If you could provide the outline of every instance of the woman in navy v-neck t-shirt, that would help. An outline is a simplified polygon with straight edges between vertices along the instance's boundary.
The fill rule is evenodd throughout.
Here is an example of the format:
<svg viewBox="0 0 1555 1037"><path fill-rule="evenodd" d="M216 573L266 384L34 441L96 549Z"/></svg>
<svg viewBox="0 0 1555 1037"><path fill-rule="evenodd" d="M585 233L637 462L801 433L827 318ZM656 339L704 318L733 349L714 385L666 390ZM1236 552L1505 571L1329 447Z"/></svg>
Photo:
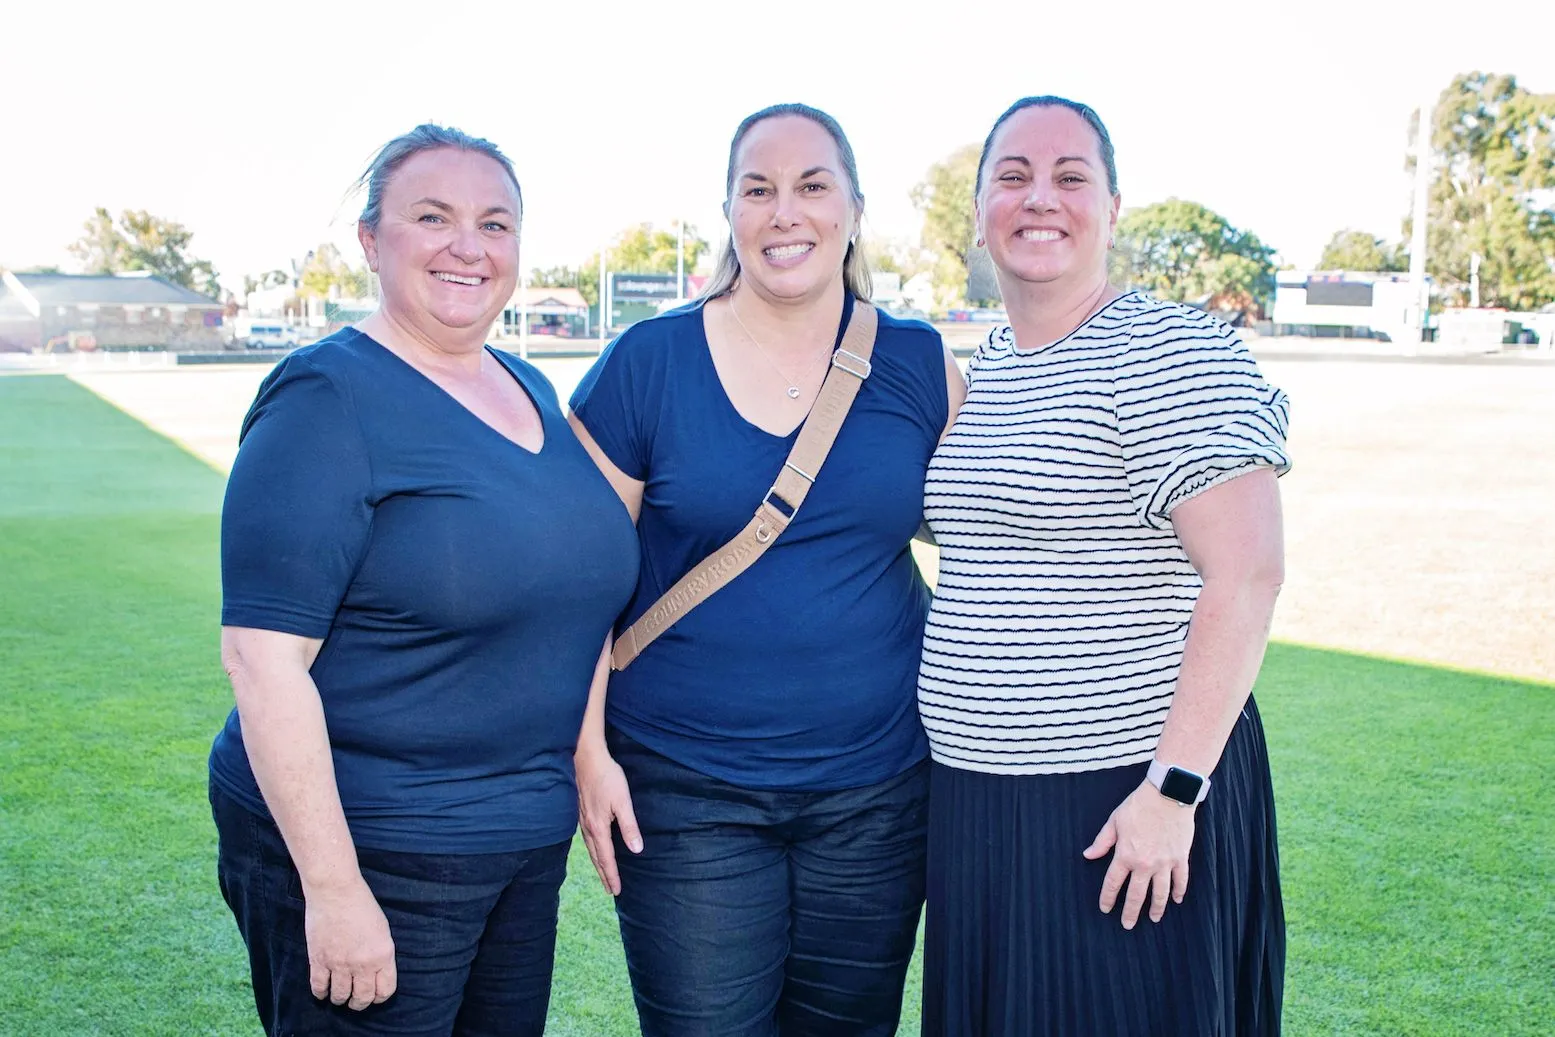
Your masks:
<svg viewBox="0 0 1555 1037"><path fill-rule="evenodd" d="M562 419L553 389L536 369L508 353L488 352L527 394L542 420L545 443L534 453L500 435L396 354L355 329L347 329L287 357L265 382L247 419L225 504L223 625L281 631L324 641L310 671L323 703L341 801L357 845L404 852L503 853L550 845L570 838L577 814L571 762L592 669L612 619L632 587L637 557L629 520ZM238 712L234 710L212 754L212 776L224 790L256 813L266 809L244 750Z"/></svg>
<svg viewBox="0 0 1555 1037"><path fill-rule="evenodd" d="M577 752L583 835L617 910L642 1031L648 1037L756 1037L777 1032L894 1035L924 894L927 746L915 706L915 688L928 596L908 548L922 520L922 487L930 458L959 401L963 382L932 327L880 314L871 367L802 506L767 552L669 628L596 692ZM853 154L834 119L797 104L765 110L744 121L731 148L728 208L732 239L701 303L637 324L613 343L572 396L574 423L638 522L642 561L637 588L619 628L631 624L684 575L744 527L785 463L855 308L869 305L868 273L854 238L862 206Z"/></svg>
<svg viewBox="0 0 1555 1037"><path fill-rule="evenodd" d="M510 164L491 144L442 127L422 126L387 145L370 168L359 237L381 284L380 308L369 319L287 356L265 380L244 423L222 516L222 654L238 703L210 752L210 799L220 838L217 876L248 949L256 1006L266 1033L542 1034L551 984L559 890L578 813L572 759L593 672L612 623L634 587L638 555L630 517L565 422L553 389L536 369L482 341L515 286L522 201Z"/></svg>

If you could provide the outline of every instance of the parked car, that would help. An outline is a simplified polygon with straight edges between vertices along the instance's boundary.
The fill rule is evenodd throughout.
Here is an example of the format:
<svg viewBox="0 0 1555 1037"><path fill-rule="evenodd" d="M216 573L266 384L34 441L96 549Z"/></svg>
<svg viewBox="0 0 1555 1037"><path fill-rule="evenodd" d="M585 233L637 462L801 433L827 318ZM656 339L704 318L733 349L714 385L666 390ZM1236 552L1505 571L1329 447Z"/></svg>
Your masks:
<svg viewBox="0 0 1555 1037"><path fill-rule="evenodd" d="M951 322L991 323L1003 323L1007 321L1006 312L1001 308L976 308L972 309L954 309L949 311L948 318Z"/></svg>
<svg viewBox="0 0 1555 1037"><path fill-rule="evenodd" d="M299 337L296 328L280 323L252 323L244 340L246 347L250 349L291 349L299 346Z"/></svg>

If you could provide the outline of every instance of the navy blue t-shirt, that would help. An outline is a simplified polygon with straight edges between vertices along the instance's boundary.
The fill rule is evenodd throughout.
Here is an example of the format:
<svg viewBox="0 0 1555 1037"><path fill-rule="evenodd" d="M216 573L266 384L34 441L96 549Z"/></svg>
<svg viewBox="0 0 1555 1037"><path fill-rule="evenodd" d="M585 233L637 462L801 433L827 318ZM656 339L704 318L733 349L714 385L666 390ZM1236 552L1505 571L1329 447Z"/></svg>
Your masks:
<svg viewBox="0 0 1555 1037"><path fill-rule="evenodd" d="M565 423L554 390L539 372L514 356L491 352L532 399L544 425L544 445L534 454L501 435L401 358L357 330L345 330L290 355L265 379L244 424L222 516L223 625L285 632L324 640L311 672L323 702L339 793L356 844L391 851L434 853L512 852L569 839L577 823L573 754L595 664L607 633L635 585L638 549L628 513ZM249 808L264 814L235 709L212 745L212 779Z"/></svg>
<svg viewBox="0 0 1555 1037"><path fill-rule="evenodd" d="M824 790L863 786L900 774L927 754L916 706L916 678L929 596L907 547L921 523L925 471L949 415L942 340L929 326L881 315L871 374L859 392L823 469L794 521L757 562L660 636L624 671L610 676L607 721L655 751L704 774L747 788ZM571 408L615 466L646 485L638 526L642 561L635 594L618 627L625 629L678 579L747 524L798 436L775 437L744 420L727 397L712 361L699 305L636 324L612 343L573 394Z"/></svg>

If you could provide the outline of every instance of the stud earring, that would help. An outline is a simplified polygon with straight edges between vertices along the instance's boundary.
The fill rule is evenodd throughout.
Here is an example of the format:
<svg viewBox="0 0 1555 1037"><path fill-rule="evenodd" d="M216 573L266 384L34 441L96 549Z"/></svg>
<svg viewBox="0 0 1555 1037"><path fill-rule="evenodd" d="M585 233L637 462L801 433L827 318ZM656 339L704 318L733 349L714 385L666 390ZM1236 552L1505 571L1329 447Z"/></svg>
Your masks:
<svg viewBox="0 0 1555 1037"><path fill-rule="evenodd" d="M985 247L985 242L982 236L978 236L975 240L975 247L980 248Z"/></svg>

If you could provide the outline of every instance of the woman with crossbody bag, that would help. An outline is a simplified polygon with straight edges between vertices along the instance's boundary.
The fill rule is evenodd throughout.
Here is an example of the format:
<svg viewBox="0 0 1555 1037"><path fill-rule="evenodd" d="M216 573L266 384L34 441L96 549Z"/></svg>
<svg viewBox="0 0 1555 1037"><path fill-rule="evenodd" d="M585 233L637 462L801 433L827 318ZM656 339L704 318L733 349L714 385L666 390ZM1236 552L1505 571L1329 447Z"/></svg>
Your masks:
<svg viewBox="0 0 1555 1037"><path fill-rule="evenodd" d="M907 548L921 521L922 487L928 461L965 392L961 376L932 328L875 312L857 233L863 204L851 147L833 119L808 106L781 104L743 121L731 143L726 210L732 236L700 302L631 327L608 348L572 398L573 426L637 522L643 567L634 599L618 625L613 659L602 657L576 757L584 837L604 886L613 893L644 1035L894 1034L923 898L927 793L926 745L913 700L928 594Z"/></svg>

